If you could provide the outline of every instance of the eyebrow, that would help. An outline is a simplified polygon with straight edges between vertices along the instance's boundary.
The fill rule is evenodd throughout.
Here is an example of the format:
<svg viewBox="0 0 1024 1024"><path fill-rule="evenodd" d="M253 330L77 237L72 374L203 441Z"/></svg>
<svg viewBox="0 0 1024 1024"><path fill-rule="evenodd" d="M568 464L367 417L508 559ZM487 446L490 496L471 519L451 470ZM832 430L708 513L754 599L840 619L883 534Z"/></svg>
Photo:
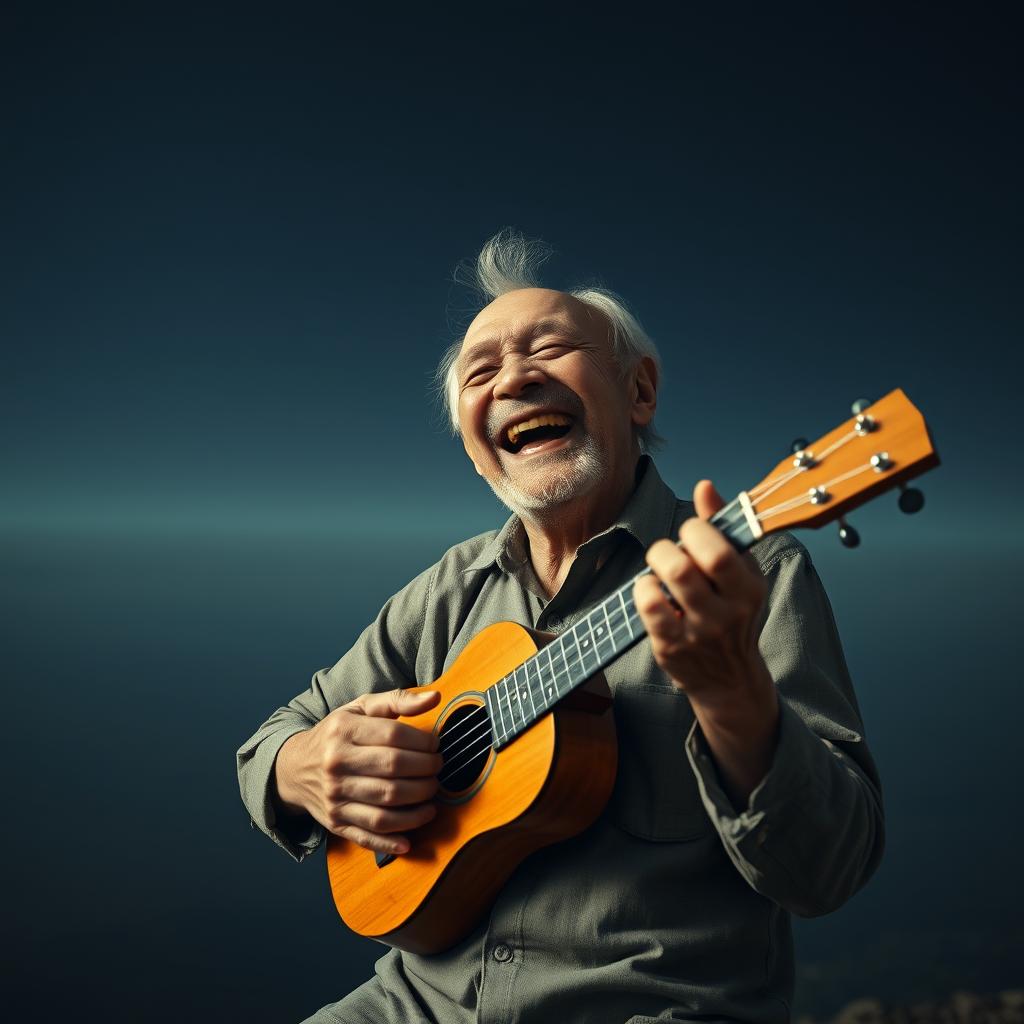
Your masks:
<svg viewBox="0 0 1024 1024"><path fill-rule="evenodd" d="M552 333L558 333L568 338L575 339L579 338L579 332L563 319L552 317L546 317L536 322L526 334L519 336L526 340L533 341L542 336ZM475 343L468 359L459 358L464 372L473 362L492 353L499 344L499 338L492 336Z"/></svg>

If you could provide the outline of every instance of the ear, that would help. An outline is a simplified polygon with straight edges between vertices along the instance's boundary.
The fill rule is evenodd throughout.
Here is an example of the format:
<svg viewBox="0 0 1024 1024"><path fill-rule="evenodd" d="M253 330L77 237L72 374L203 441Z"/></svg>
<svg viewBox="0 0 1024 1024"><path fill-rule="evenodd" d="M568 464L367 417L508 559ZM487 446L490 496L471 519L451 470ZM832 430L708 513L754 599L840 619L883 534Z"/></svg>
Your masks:
<svg viewBox="0 0 1024 1024"><path fill-rule="evenodd" d="M655 414L657 402L658 370L653 358L644 355L634 369L631 420L635 425L644 426L651 422Z"/></svg>

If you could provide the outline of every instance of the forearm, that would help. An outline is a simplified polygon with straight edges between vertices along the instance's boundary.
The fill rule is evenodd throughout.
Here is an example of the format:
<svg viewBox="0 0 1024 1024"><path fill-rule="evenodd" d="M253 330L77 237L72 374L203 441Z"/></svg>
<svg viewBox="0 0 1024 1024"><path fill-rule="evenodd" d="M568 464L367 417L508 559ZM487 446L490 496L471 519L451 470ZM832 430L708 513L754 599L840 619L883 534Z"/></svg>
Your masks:
<svg viewBox="0 0 1024 1024"><path fill-rule="evenodd" d="M769 771L743 801L728 793L698 721L687 738L687 754L697 775L702 799L731 860L753 888L803 918L836 910L866 882L880 861L884 847L884 822L880 792L873 777L840 747L837 739L830 742L814 734L790 704L780 702L777 748ZM870 765L870 755L862 748L859 759Z"/></svg>
<svg viewBox="0 0 1024 1024"><path fill-rule="evenodd" d="M771 769L778 740L779 710L776 686L762 660L758 659L758 663L752 671L749 691L734 695L727 705L719 706L691 698L694 713L709 748L723 789L737 809L745 807L752 792Z"/></svg>

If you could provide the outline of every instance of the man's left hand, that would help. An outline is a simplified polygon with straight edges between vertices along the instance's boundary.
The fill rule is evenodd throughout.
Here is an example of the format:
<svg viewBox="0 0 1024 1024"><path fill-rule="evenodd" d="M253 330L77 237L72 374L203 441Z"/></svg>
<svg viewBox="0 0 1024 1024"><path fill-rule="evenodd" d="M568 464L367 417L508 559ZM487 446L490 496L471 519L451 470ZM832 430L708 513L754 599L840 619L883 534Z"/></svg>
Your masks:
<svg viewBox="0 0 1024 1024"><path fill-rule="evenodd" d="M686 692L733 797L744 799L768 769L774 751L778 713L776 689L758 648L761 616L769 587L755 559L748 553L740 554L717 528L706 520L726 504L709 479L700 481L693 490L697 516L682 523L679 533L681 547L666 538L653 543L645 558L653 572L636 581L633 597L639 614L650 637L654 657L676 687ZM671 599L662 591L661 582L668 588Z"/></svg>
<svg viewBox="0 0 1024 1024"><path fill-rule="evenodd" d="M708 519L726 504L709 480L701 480L693 493L698 516L685 521L678 532L682 547L667 539L657 541L647 551L646 560L653 572L636 581L634 596L637 609L649 634L656 661L675 684L693 700L714 708L742 700L764 665L757 645L761 613L768 587L756 561L747 553L741 555ZM666 584L675 606L659 584Z"/></svg>

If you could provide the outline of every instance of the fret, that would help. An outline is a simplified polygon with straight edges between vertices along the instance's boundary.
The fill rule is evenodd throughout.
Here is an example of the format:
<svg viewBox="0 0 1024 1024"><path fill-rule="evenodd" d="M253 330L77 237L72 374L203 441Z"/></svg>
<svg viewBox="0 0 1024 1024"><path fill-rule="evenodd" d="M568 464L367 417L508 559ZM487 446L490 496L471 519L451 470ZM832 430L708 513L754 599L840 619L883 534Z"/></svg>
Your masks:
<svg viewBox="0 0 1024 1024"><path fill-rule="evenodd" d="M514 694L515 706L518 712L520 731L526 724L523 694L525 689L523 681L520 677L522 673L525 677L525 667L521 664L514 669L512 676L512 681L514 689Z"/></svg>
<svg viewBox="0 0 1024 1024"><path fill-rule="evenodd" d="M534 698L533 685L530 679L529 669L532 664L535 674L540 682L540 677L538 659L539 655L530 658L526 665L527 685L529 692L532 715L532 720L536 720L538 716L537 707ZM541 697L543 697L543 686L541 682L540 691Z"/></svg>
<svg viewBox="0 0 1024 1024"><path fill-rule="evenodd" d="M554 642L548 645L549 657L549 661L551 665L552 681L554 685L554 694L552 701L557 700L572 688L572 681L564 655L563 650L562 664L562 668L557 668L554 663L549 650L554 646ZM564 690L559 681L559 676L564 676L567 684Z"/></svg>
<svg viewBox="0 0 1024 1024"><path fill-rule="evenodd" d="M499 742L501 738L498 734L494 712L493 703L491 695L491 690L489 687L484 693L484 700L491 726L492 734Z"/></svg>
<svg viewBox="0 0 1024 1024"><path fill-rule="evenodd" d="M630 634L630 639L634 639L634 634L629 621L629 614L625 602L623 594L623 590L620 589L617 595L621 604L626 626Z"/></svg>
<svg viewBox="0 0 1024 1024"><path fill-rule="evenodd" d="M563 633L559 639L563 660L565 664L567 677L570 688L575 685L578 681L574 672L574 666L570 664L565 647L565 634ZM570 652L578 657L578 651L575 645L571 645ZM575 635L573 631L569 631L573 634L573 639L575 639Z"/></svg>
<svg viewBox="0 0 1024 1024"><path fill-rule="evenodd" d="M624 645L628 644L628 637L625 635L628 631L625 626L625 618L622 612L618 608L614 608L610 613L610 620L613 637L616 637L616 648L621 643ZM621 629L624 633L621 642L618 638L618 634Z"/></svg>
<svg viewBox="0 0 1024 1024"><path fill-rule="evenodd" d="M509 731L505 721L504 711L501 706L500 699L500 694L498 691L499 681L488 689L488 694L494 692L494 702L498 709L501 720L502 736L502 740L508 739Z"/></svg>
<svg viewBox="0 0 1024 1024"><path fill-rule="evenodd" d="M584 672L588 674L599 666L599 660L594 649L594 641L592 628L588 618L584 618L576 628L583 625L587 634L582 639L578 639L581 653L581 664ZM585 658L589 653L594 659L594 664L593 669L588 669Z"/></svg>
<svg viewBox="0 0 1024 1024"><path fill-rule="evenodd" d="M508 675L501 680L505 693L505 705L508 711L509 719L511 726L510 733L514 735L518 734L513 711L513 707L509 693L508 686Z"/></svg>
<svg viewBox="0 0 1024 1024"><path fill-rule="evenodd" d="M566 656L564 645L564 635L560 635L557 640L559 652L561 656L562 667L559 671L564 673L567 683L567 690L572 688L572 677ZM559 688L559 694L561 697L561 692Z"/></svg>
<svg viewBox="0 0 1024 1024"><path fill-rule="evenodd" d="M611 646L613 655L618 654L618 648L615 641L614 632L612 627L608 609L608 601L602 602L601 609L604 614L606 626L608 633L608 639Z"/></svg>
<svg viewBox="0 0 1024 1024"><path fill-rule="evenodd" d="M616 650L611 633L606 609L603 603L593 614L603 616L604 622L597 625L595 632L596 640L595 642L600 663L605 664L610 660L609 654L614 655ZM602 650L601 644L606 644L608 649Z"/></svg>
<svg viewBox="0 0 1024 1024"><path fill-rule="evenodd" d="M550 683L545 689L545 704L550 707L558 698L561 695L558 689L557 678L557 674L553 664L551 653L553 641L544 648L547 654L550 671Z"/></svg>
<svg viewBox="0 0 1024 1024"><path fill-rule="evenodd" d="M515 669L513 674L516 686L516 694L517 706L519 707L521 720L524 719L526 713L525 704L529 684L527 663L522 664ZM521 671L523 678L519 679Z"/></svg>

